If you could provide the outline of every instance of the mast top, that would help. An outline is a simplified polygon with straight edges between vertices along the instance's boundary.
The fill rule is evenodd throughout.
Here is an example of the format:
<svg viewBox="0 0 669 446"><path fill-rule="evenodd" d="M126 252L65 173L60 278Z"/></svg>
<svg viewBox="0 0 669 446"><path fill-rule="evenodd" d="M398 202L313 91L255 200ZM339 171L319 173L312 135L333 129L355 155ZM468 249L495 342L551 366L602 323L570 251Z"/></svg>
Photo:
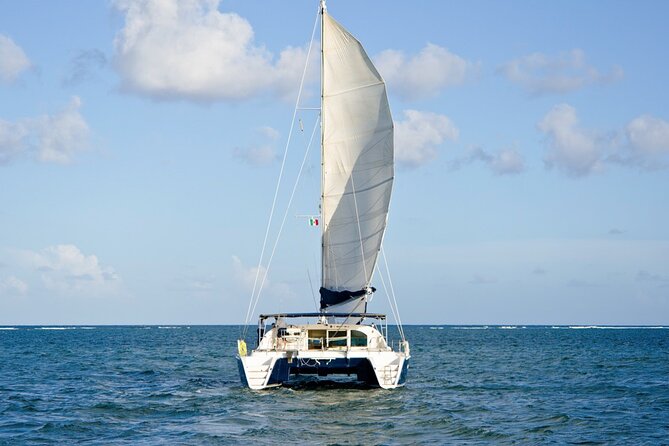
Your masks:
<svg viewBox="0 0 669 446"><path fill-rule="evenodd" d="M324 0L320 0L321 12L323 13L327 11L326 1Z"/></svg>

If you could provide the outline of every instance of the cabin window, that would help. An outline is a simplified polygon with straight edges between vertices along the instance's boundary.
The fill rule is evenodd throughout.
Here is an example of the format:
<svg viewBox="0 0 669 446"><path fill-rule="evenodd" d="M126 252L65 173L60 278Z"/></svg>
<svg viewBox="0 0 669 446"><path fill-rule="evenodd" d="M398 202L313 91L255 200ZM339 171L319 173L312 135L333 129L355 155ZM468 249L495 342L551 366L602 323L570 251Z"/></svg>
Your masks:
<svg viewBox="0 0 669 446"><path fill-rule="evenodd" d="M323 347L326 336L326 330L308 330L308 349L313 350L319 350Z"/></svg>
<svg viewBox="0 0 669 446"><path fill-rule="evenodd" d="M368 345L368 341L367 336L366 334L360 331L356 330L352 330L351 333L351 347L365 347Z"/></svg>
<svg viewBox="0 0 669 446"><path fill-rule="evenodd" d="M328 347L347 347L347 331L328 331Z"/></svg>

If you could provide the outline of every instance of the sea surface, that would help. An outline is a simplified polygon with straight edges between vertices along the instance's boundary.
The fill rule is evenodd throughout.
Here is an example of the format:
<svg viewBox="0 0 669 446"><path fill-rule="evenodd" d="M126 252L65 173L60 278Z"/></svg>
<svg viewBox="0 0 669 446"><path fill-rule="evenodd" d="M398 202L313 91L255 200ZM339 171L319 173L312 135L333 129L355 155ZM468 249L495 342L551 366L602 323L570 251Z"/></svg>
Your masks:
<svg viewBox="0 0 669 446"><path fill-rule="evenodd" d="M248 444L567 444L644 445L669 444L669 328L597 327L406 326L405 331L413 349L408 384L404 389L389 391L330 381L318 386L312 379L301 380L291 387L258 392L241 387L234 357L239 327L229 326L100 326L92 327L3 327L0 331L0 444L185 445Z"/></svg>

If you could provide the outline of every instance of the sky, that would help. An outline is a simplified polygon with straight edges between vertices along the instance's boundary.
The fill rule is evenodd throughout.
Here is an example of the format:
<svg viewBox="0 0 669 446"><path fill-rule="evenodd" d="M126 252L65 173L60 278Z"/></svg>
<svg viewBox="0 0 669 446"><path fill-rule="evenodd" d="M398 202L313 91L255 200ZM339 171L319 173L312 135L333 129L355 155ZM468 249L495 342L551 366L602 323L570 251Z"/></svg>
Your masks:
<svg viewBox="0 0 669 446"><path fill-rule="evenodd" d="M301 75L309 58L301 107L318 107L318 57L309 47L318 1L193 0L21 1L0 0L0 324L236 324L245 321L284 150L289 148L266 255L270 252L284 214L285 222L253 320L259 311L313 311L319 283L319 232L302 216L318 214L320 175L319 147L308 142L317 122L316 111L300 110L291 141L287 143ZM669 325L669 62L667 55L669 2L661 1L425 1L328 0L328 12L362 42L387 84L395 126L396 176L384 248L403 324L564 324ZM387 294L379 288L368 310L390 313ZM286 207L305 152L307 160L291 206Z"/></svg>

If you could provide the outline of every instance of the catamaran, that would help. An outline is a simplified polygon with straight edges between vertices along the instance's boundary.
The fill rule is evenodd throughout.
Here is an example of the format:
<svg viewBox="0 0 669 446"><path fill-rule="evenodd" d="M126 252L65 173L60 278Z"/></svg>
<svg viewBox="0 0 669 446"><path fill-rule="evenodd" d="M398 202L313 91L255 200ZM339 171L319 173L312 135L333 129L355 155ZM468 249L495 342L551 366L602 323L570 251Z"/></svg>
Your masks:
<svg viewBox="0 0 669 446"><path fill-rule="evenodd" d="M399 321L401 339L395 350L388 340L388 326L385 314L367 313L367 305L376 289L370 284L381 253L394 177L394 156L393 123L384 82L360 43L328 13L324 0L318 4L321 35L321 192L320 215L311 221L321 221L321 269L320 308L319 312L260 314L258 323L256 348L249 352L244 337L238 340L238 367L242 383L255 390L279 386L299 375L353 375L359 381L386 389L393 389L405 385L410 358L410 349Z"/></svg>

